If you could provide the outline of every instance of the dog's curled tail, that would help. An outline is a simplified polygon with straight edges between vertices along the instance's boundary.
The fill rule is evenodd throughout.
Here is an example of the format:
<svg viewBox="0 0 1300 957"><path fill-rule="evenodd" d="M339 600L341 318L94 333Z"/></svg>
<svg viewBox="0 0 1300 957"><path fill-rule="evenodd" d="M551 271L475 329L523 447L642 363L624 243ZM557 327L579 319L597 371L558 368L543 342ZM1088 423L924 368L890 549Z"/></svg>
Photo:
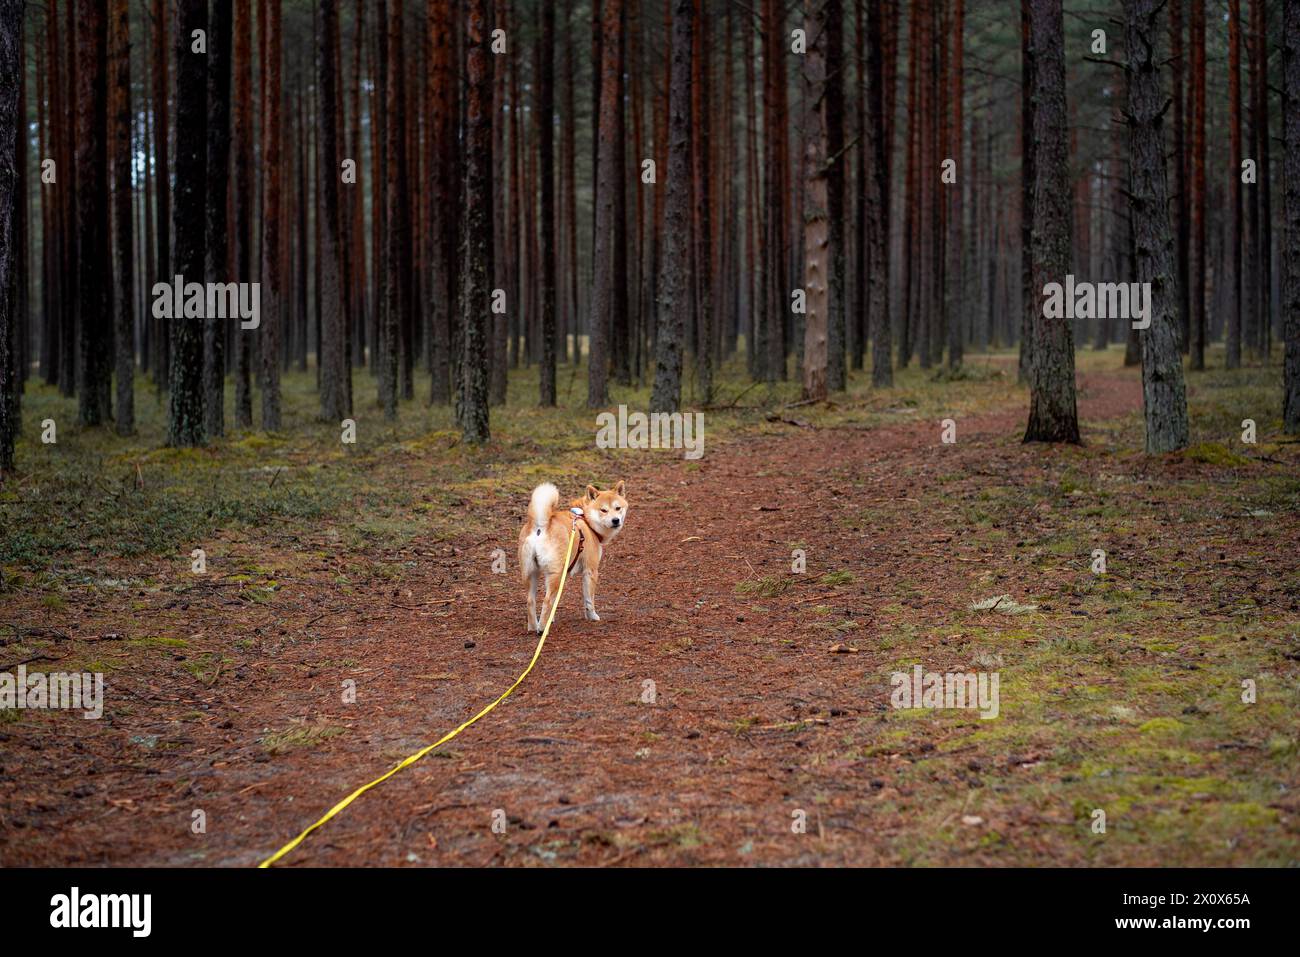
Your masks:
<svg viewBox="0 0 1300 957"><path fill-rule="evenodd" d="M527 513L530 528L534 535L545 528L559 501L559 492L556 486L550 483L543 483L535 488L532 493Z"/></svg>
<svg viewBox="0 0 1300 957"><path fill-rule="evenodd" d="M533 490L528 508L525 529L526 534L520 539L519 554L520 576L525 582L530 581L536 557L536 542L548 523L553 512L559 501L559 491L552 483L543 483Z"/></svg>

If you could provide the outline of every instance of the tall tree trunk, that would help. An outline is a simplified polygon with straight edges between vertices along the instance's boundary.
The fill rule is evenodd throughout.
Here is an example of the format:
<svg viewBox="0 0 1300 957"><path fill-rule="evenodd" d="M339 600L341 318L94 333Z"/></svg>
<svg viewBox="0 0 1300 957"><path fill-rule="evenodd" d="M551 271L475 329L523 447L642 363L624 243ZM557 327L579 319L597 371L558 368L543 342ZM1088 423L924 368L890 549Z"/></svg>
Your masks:
<svg viewBox="0 0 1300 957"><path fill-rule="evenodd" d="M492 119L489 114L492 97L492 56L486 22L486 0L466 0L466 98L465 102L463 234L461 357L459 404L456 410L464 441L477 445L490 439L488 346L492 235Z"/></svg>
<svg viewBox="0 0 1300 957"><path fill-rule="evenodd" d="M233 55L234 109L233 131L235 188L234 201L234 270L236 280L246 283L253 280L253 239L254 191L252 93L252 71L251 35L252 23L251 0L235 0L234 15ZM247 429L252 426L251 368L252 364L251 344L254 333L237 327L235 334L234 401L235 428Z"/></svg>
<svg viewBox="0 0 1300 957"><path fill-rule="evenodd" d="M828 393L828 305L831 267L830 228L828 211L826 93L826 81L827 9L823 0L812 0L807 9L805 28L808 44L804 62L804 115L803 122L805 203L804 208L804 238L805 266L803 284L806 300L802 395L805 400L824 400Z"/></svg>
<svg viewBox="0 0 1300 957"><path fill-rule="evenodd" d="M1190 349L1191 335L1190 221L1189 182L1189 156L1187 130L1187 115L1189 103L1185 80L1186 70L1184 32L1184 15L1185 0L1169 0L1170 10L1169 32L1170 40L1174 129L1173 146L1174 191L1173 202L1179 308L1178 312L1180 352L1185 353Z"/></svg>
<svg viewBox="0 0 1300 957"><path fill-rule="evenodd" d="M433 290L430 299L434 359L431 378L431 402L444 405L451 401L451 327L456 311L456 211L459 206L455 189L456 137L456 77L453 9L442 0L428 0L428 26L430 49L430 64L428 72L430 115L429 135L432 141L430 181L430 230L433 242L432 257Z"/></svg>
<svg viewBox="0 0 1300 957"><path fill-rule="evenodd" d="M261 281L261 324L259 329L262 373L261 423L263 431L276 431L281 427L282 409L280 382L280 358L283 337L284 299L282 259L282 94L281 77L282 55L282 19L281 0L262 0L266 18L263 27L265 60L264 65L262 164L265 171L262 208Z"/></svg>
<svg viewBox="0 0 1300 957"><path fill-rule="evenodd" d="M1196 370L1205 369L1204 356L1206 341L1206 287L1208 274L1206 262L1206 208L1205 168L1206 96L1205 10L1203 0L1194 0L1191 6L1189 33L1191 79L1191 147L1190 168L1191 180L1190 217L1191 229L1189 263L1190 305L1190 343L1191 367Z"/></svg>
<svg viewBox="0 0 1300 957"><path fill-rule="evenodd" d="M171 204L173 193L169 163L169 96L168 41L169 6L166 0L153 0L152 15L152 74L156 228L155 281L170 282L173 278L170 262L171 246ZM171 323L155 319L155 381L164 391L169 387Z"/></svg>
<svg viewBox="0 0 1300 957"><path fill-rule="evenodd" d="M957 182L948 186L947 263L945 268L948 330L949 368L955 369L961 366L963 358L964 317L966 313L963 269L964 265L963 192L969 175L962 158L963 132L963 90L964 0L955 0L951 32L952 54L950 66L950 83L953 112L950 150L957 163Z"/></svg>
<svg viewBox="0 0 1300 957"><path fill-rule="evenodd" d="M1041 305L1039 295L1049 283L1063 283L1071 268L1071 194L1069 180L1063 15L1061 0L1030 0L1030 41L1033 57L1031 152L1034 172L1032 255L1033 264L1032 303ZM1035 314L1028 365L1031 402L1025 441L1079 442L1072 329L1063 312L1055 317L1045 308Z"/></svg>
<svg viewBox="0 0 1300 957"><path fill-rule="evenodd" d="M208 97L208 55L192 50L194 31L208 32L208 5L206 0L176 0L175 58L176 62L176 177L172 229L175 238L174 263L177 272L189 282L199 282L205 273ZM196 446L204 444L204 331L200 324L182 315L169 320L172 327L168 444L174 446Z"/></svg>
<svg viewBox="0 0 1300 957"><path fill-rule="evenodd" d="M541 254L540 297L540 345L541 349L539 401L542 406L554 406L556 402L556 268L555 250L558 239L555 228L553 92L554 88L554 32L555 18L553 4L542 4L536 78L539 153Z"/></svg>
<svg viewBox="0 0 1300 957"><path fill-rule="evenodd" d="M1285 282L1283 300L1284 338L1284 394L1283 409L1284 429L1289 434L1300 434L1300 0L1285 0L1283 16L1283 57L1284 213L1283 249Z"/></svg>
<svg viewBox="0 0 1300 957"><path fill-rule="evenodd" d="M233 55L233 18L232 0L212 0L212 20L208 38L208 96L206 230L206 277L209 282L227 283L233 281L229 239L228 211L231 134L231 75ZM205 432L209 439L223 436L225 427L224 409L227 327L234 320L208 315L204 324L204 410Z"/></svg>
<svg viewBox="0 0 1300 957"><path fill-rule="evenodd" d="M1226 326L1226 364L1229 370L1241 366L1243 284L1242 237L1242 215L1243 209L1242 178L1241 79L1240 55L1241 51L1240 0L1228 0L1229 51L1229 122L1231 165L1229 176L1231 197L1228 239L1231 247L1228 253L1231 259L1232 284Z"/></svg>
<svg viewBox="0 0 1300 957"><path fill-rule="evenodd" d="M77 320L80 332L79 363L79 420L83 426L100 426L109 416L110 367L109 362L112 325L111 268L106 268L110 261L110 236L108 188L108 90L106 5L96 3L79 10L76 26L77 67L76 106L76 176L78 185L76 213L77 273Z"/></svg>
<svg viewBox="0 0 1300 957"><path fill-rule="evenodd" d="M825 56L825 108L823 113L826 129L825 143L828 233L830 263L828 301L827 384L830 391L844 391L847 379L847 318L848 312L846 275L848 231L845 227L845 195L849 153L845 150L844 105L843 7L841 0L825 0L824 20L826 33Z"/></svg>
<svg viewBox="0 0 1300 957"><path fill-rule="evenodd" d="M786 317L790 307L786 257L787 251L785 156L787 150L785 55L787 35L784 31L784 6L781 0L764 0L762 12L765 170L764 177L766 185L765 234L763 243L765 284L762 308L765 328L766 355L764 364L767 383L772 384L787 377L786 360L788 353L786 335Z"/></svg>
<svg viewBox="0 0 1300 957"><path fill-rule="evenodd" d="M592 306L589 331L588 407L603 408L609 404L608 380L610 359L609 347L617 302L615 285L623 279L615 274L615 245L620 239L615 224L617 205L616 192L625 188L622 165L622 145L618 140L619 116L622 106L619 100L619 59L622 0L602 0L601 74L596 195L596 226Z"/></svg>
<svg viewBox="0 0 1300 957"><path fill-rule="evenodd" d="M321 257L317 267L320 283L321 334L318 349L321 418L327 422L338 422L348 415L346 378L349 374L348 357L345 352L346 339L345 316L339 278L341 269L340 252L342 233L339 189L340 167L339 132L337 128L338 81L334 51L338 40L339 26L337 0L320 0L321 27L317 57L317 73L320 134L318 157L321 193L318 216L321 245Z"/></svg>
<svg viewBox="0 0 1300 957"><path fill-rule="evenodd" d="M1019 350L1018 377L1020 381L1028 381L1034 328L1038 325L1039 301L1034 289L1033 276L1032 240L1035 217L1035 147L1031 142L1033 118L1032 93L1035 81L1035 60L1030 31L1031 0L1021 0L1021 101L1020 106L1021 186L1020 211L1021 251L1021 315Z"/></svg>
<svg viewBox="0 0 1300 957"><path fill-rule="evenodd" d="M18 192L18 154L17 143L19 128L26 136L25 105L20 94L20 74L25 68L23 42L25 3L21 0L0 0L0 477L12 473L15 463L14 450L18 429L18 397L21 387L14 358L16 344L14 302L8 291L16 281L19 251L15 248L14 221L20 199Z"/></svg>
<svg viewBox="0 0 1300 957"><path fill-rule="evenodd" d="M868 103L863 150L867 170L864 185L866 192L866 240L868 247L868 309L871 325L872 385L879 388L892 386L892 330L889 289L890 231L889 178L890 126L886 112L884 25L885 12L878 2L868 7L867 89Z"/></svg>
<svg viewBox="0 0 1300 957"><path fill-rule="evenodd" d="M703 0L695 0L694 17L691 96L693 118L692 175L694 186L694 245L693 296L696 307L694 350L696 377L700 404L709 405L713 398L713 325L716 320L713 296L711 263L714 247L710 202L711 173L709 168L710 148L710 57L708 17Z"/></svg>
<svg viewBox="0 0 1300 957"><path fill-rule="evenodd" d="M690 231L691 108L694 14L692 0L673 0L671 38L671 81L669 98L668 147L668 169L661 188L666 191L660 274L657 283L659 294L656 345L656 367L650 410L658 412L676 412L680 404L685 326L690 300L687 287Z"/></svg>
<svg viewBox="0 0 1300 957"><path fill-rule="evenodd" d="M119 435L130 435L134 430L134 370L135 364L133 287L134 253L132 222L132 168L134 157L131 135L130 37L127 0L112 0L109 25L112 62L113 165L114 234L117 247L117 264L114 315L116 366L115 425Z"/></svg>
<svg viewBox="0 0 1300 957"><path fill-rule="evenodd" d="M1257 103L1257 122L1259 130L1259 148L1257 172L1260 209L1257 240L1260 275L1258 285L1258 352L1267 360L1271 355L1273 298L1271 177L1270 173L1271 157L1270 88L1267 64L1269 59L1268 30L1268 11L1264 0L1260 0L1256 8L1258 22L1254 37L1256 46L1255 57L1261 71Z"/></svg>
<svg viewBox="0 0 1300 957"><path fill-rule="evenodd" d="M1163 148L1162 116L1165 104L1157 64L1157 14L1163 0L1123 0L1126 31L1129 145L1129 208L1135 239L1137 282L1151 284L1149 327L1138 332L1141 344L1143 393L1147 453L1163 453L1185 447L1189 441L1187 409L1181 357L1178 345L1178 301L1176 267Z"/></svg>

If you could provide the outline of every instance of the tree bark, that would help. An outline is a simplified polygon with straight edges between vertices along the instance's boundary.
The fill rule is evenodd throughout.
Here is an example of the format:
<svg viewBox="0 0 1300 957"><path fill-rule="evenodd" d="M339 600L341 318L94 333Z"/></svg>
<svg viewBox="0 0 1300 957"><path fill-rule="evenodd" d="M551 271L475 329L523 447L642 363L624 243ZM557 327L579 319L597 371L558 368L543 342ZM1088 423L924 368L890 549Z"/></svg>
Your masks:
<svg viewBox="0 0 1300 957"><path fill-rule="evenodd" d="M1129 209L1134 235L1137 282L1151 284L1149 328L1138 331L1142 355L1143 405L1146 430L1145 450L1149 453L1164 453L1185 447L1189 442L1188 420L1177 317L1178 299L1175 251L1169 213L1168 190L1163 150L1163 96L1156 58L1157 42L1157 17L1162 0L1125 0L1129 143Z"/></svg>
<svg viewBox="0 0 1300 957"><path fill-rule="evenodd" d="M112 315L108 181L108 133L107 4L93 3L79 10L76 23L77 74L76 95L76 169L77 323L80 332L78 374L79 422L85 426L99 426L111 415L109 398Z"/></svg>
<svg viewBox="0 0 1300 957"><path fill-rule="evenodd" d="M174 266L186 282L201 282L205 274L208 94L208 56L192 49L194 31L209 29L207 0L176 0L175 58L176 62L175 104L176 108L176 185L173 205ZM199 446L205 442L203 373L204 365L204 334L202 325L192 317L173 316L172 320L168 445L176 446Z"/></svg>
<svg viewBox="0 0 1300 957"><path fill-rule="evenodd" d="M659 313L656 343L656 369L651 402L651 411L672 413L678 410L680 403L684 332L690 304L686 286L689 255L691 140L691 102L693 35L693 0L673 0L671 46L671 81L669 97L668 168L661 187L667 191L662 232L663 252L657 285Z"/></svg>
<svg viewBox="0 0 1300 957"><path fill-rule="evenodd" d="M609 349L616 305L616 284L623 278L615 275L615 246L618 236L614 220L616 215L616 191L624 189L622 162L622 144L618 141L619 117L622 106L619 100L619 58L622 0L603 0L602 11L601 67L596 196L596 229L593 274L593 292L589 334L588 408L603 408L609 404L608 382L610 358Z"/></svg>
<svg viewBox="0 0 1300 957"><path fill-rule="evenodd" d="M802 397L806 400L824 401L828 393L828 308L830 277L830 228L828 210L826 98L826 4L821 0L811 0L805 22L808 46L804 59L804 120L803 124L805 201L804 208L804 291L806 302Z"/></svg>
<svg viewBox="0 0 1300 957"><path fill-rule="evenodd" d="M318 212L321 241L321 257L317 265L320 282L321 333L318 348L320 376L320 406L322 419L331 423L339 422L349 414L346 379L349 374L348 358L345 351L346 338L345 319L340 286L342 232L339 187L341 170L337 123L338 78L336 73L334 52L339 30L337 0L320 0L321 27L317 54L318 112L320 127L318 162L321 170L320 178L321 198Z"/></svg>
<svg viewBox="0 0 1300 957"><path fill-rule="evenodd" d="M1284 331L1284 392L1283 411L1284 429L1289 434L1300 434L1300 0L1285 0L1283 16L1283 60L1282 64L1284 147L1284 223L1283 246L1285 283L1283 309Z"/></svg>
<svg viewBox="0 0 1300 957"><path fill-rule="evenodd" d="M486 0L466 0L466 80L464 162L462 301L460 393L457 413L463 440L471 444L484 444L490 439L488 350L492 235L492 119L489 114L492 97L492 56L486 21Z"/></svg>
<svg viewBox="0 0 1300 957"><path fill-rule="evenodd" d="M540 370L539 405L553 407L556 403L556 267L555 250L559 239L555 230L553 93L554 89L554 31L555 19L553 3L543 3L541 7L541 21L536 76L540 193L541 264L540 287Z"/></svg>
<svg viewBox="0 0 1300 957"><path fill-rule="evenodd" d="M16 341L14 302L8 291L17 278L18 251L15 247L14 222L18 201L17 139L20 126L26 136L25 122L19 123L25 106L20 95L20 73L24 70L23 29L25 6L23 0L0 0L0 477L12 473L15 463L14 451L18 428L18 394L21 388L14 357Z"/></svg>
<svg viewBox="0 0 1300 957"><path fill-rule="evenodd" d="M208 281L223 283L233 281L228 225L229 165L231 142L231 76L233 53L232 0L212 0L212 20L208 38L208 97L206 235L206 276ZM204 322L204 418L206 435L210 439L222 436L225 428L224 407L224 390L226 367L225 347L229 325L238 321L209 315Z"/></svg>
<svg viewBox="0 0 1300 957"><path fill-rule="evenodd" d="M1029 146L1034 172L1032 251L1032 303L1036 305L1028 361L1031 402L1025 441L1079 442L1072 329L1065 316L1049 317L1038 295L1048 283L1063 283L1071 268L1071 195L1069 177L1063 17L1061 0L1030 0L1029 21L1033 65L1032 94L1032 136Z"/></svg>
<svg viewBox="0 0 1300 957"><path fill-rule="evenodd" d="M265 62L264 66L262 164L265 171L262 212L261 270L261 322L259 330L261 358L261 423L263 431L276 431L281 427L282 415L280 380L280 357L283 332L282 205L282 98L281 75L282 53L282 19L281 0L262 0L266 17L263 25Z"/></svg>
<svg viewBox="0 0 1300 957"><path fill-rule="evenodd" d="M253 281L253 213L254 189L252 95L251 0L234 0L233 65L234 103L233 133L235 190L234 201L234 273L239 282ZM247 429L252 426L251 368L252 364L251 347L253 332L238 327L235 332L234 419L236 428Z"/></svg>
<svg viewBox="0 0 1300 957"><path fill-rule="evenodd" d="M868 248L868 303L872 359L872 385L879 388L892 386L892 322L889 291L890 231L889 175L890 127L886 110L884 24L885 13L878 2L868 8L868 29L869 41L867 50L868 108L864 134L863 155L868 166L864 184L866 195L866 241Z"/></svg>
<svg viewBox="0 0 1300 957"><path fill-rule="evenodd" d="M1206 112L1205 9L1202 0L1195 0L1191 6L1189 33L1191 79L1191 144L1190 169L1191 179L1190 218L1191 228L1189 262L1190 306L1190 349L1192 370L1202 370L1205 365L1207 253L1206 235L1205 144Z"/></svg>
<svg viewBox="0 0 1300 957"><path fill-rule="evenodd" d="M114 326L116 366L115 427L119 435L130 435L134 430L134 378L135 356L134 329L134 250L132 222L132 182L131 173L134 157L131 136L132 121L130 71L130 44L127 0L112 0L109 25L113 75L112 79L114 236L117 247L117 263L114 311Z"/></svg>

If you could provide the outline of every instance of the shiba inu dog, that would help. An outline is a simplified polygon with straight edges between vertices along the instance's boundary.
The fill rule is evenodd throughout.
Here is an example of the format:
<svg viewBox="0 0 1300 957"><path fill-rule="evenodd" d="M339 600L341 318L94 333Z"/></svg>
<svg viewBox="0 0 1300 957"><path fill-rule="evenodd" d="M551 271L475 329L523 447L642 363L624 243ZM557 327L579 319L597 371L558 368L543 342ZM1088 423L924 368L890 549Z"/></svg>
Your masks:
<svg viewBox="0 0 1300 957"><path fill-rule="evenodd" d="M559 508L559 491L552 483L543 483L533 490L525 521L519 533L519 559L522 579L528 586L528 631L540 633L561 577L568 539L572 528L576 525L579 537L570 556L570 577L581 570L585 618L599 622L595 604L600 564L605 547L626 527L628 504L624 495L625 483L621 480L613 489L602 491L589 484L584 496L572 501L568 509ZM540 610L537 601L539 583L545 581L545 591Z"/></svg>

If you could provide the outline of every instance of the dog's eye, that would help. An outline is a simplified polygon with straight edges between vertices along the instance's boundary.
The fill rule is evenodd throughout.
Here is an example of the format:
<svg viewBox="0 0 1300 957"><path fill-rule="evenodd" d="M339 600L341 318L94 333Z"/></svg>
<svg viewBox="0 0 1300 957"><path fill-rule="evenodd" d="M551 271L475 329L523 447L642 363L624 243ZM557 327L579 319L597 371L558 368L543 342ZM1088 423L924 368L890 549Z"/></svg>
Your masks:
<svg viewBox="0 0 1300 957"><path fill-rule="evenodd" d="M601 510L602 513L606 513L608 512L608 508L602 507Z"/></svg>

